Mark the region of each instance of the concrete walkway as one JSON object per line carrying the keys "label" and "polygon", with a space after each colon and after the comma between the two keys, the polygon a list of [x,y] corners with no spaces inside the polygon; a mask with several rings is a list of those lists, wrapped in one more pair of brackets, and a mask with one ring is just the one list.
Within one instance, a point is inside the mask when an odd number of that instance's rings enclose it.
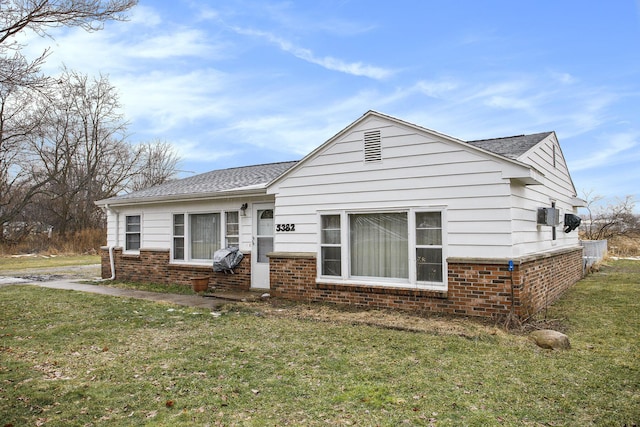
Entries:
{"label": "concrete walkway", "polygon": [[20,278],[0,276],[0,287],[11,285],[31,285],[55,289],[69,290],[115,296],[118,297],[133,298],[192,307],[214,309],[225,303],[232,301],[238,302],[245,301],[254,301],[260,299],[260,294],[253,292],[214,292],[206,296],[173,294],[116,288],[107,286],[80,283],[74,280],[31,281]]}

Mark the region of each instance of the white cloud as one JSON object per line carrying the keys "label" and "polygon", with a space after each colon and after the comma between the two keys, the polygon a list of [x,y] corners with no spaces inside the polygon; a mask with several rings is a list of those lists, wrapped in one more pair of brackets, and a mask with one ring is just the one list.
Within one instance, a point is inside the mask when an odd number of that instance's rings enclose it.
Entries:
{"label": "white cloud", "polygon": [[123,25],[127,25],[128,22],[138,26],[152,27],[160,25],[162,23],[162,19],[155,9],[139,4],[131,10],[130,17],[129,21],[124,21]]}
{"label": "white cloud", "polygon": [[189,122],[214,117],[223,117],[228,116],[229,95],[225,92],[232,80],[229,76],[214,69],[200,69],[185,73],[171,73],[164,71],[156,71],[142,75],[131,76],[127,75],[117,77],[112,79],[112,83],[119,89],[127,117],[134,121],[139,120],[148,123],[146,131],[154,133],[166,132],[176,127],[180,127]]}
{"label": "white cloud", "polygon": [[430,81],[420,80],[415,84],[414,88],[427,96],[435,98],[442,98],[449,94],[453,91],[458,88],[458,84],[450,80],[434,81]]}
{"label": "white cloud", "polygon": [[637,133],[618,133],[605,137],[601,137],[598,144],[590,148],[589,156],[569,162],[570,171],[580,171],[594,168],[609,167],[617,164],[638,162],[640,155],[640,151],[630,152],[633,148],[638,147],[640,135]]}
{"label": "white cloud", "polygon": [[140,42],[130,46],[120,46],[124,49],[123,53],[130,58],[143,58],[166,59],[181,57],[209,57],[217,48],[211,44],[206,42],[209,38],[203,31],[192,29],[182,29],[176,32],[161,34],[145,39]]}
{"label": "white cloud", "polygon": [[554,80],[559,82],[563,84],[571,84],[576,82],[576,78],[570,74],[565,72],[551,72],[551,76]]}
{"label": "white cloud", "polygon": [[262,38],[275,45],[280,49],[300,59],[320,66],[333,71],[337,71],[352,75],[367,77],[376,80],[386,79],[396,73],[393,70],[366,64],[359,62],[349,62],[329,56],[319,57],[314,54],[311,50],[297,46],[286,40],[268,32],[258,30],[236,27],[231,27],[235,32],[239,34]]}

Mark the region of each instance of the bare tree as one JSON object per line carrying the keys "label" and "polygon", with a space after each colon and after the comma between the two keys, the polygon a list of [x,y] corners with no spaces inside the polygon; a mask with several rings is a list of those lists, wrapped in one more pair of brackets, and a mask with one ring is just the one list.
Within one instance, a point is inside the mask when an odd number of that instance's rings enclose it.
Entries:
{"label": "bare tree", "polygon": [[38,194],[45,182],[41,178],[38,174],[33,173],[32,165],[27,160],[27,136],[38,132],[41,121],[39,116],[33,113],[32,107],[34,103],[36,94],[19,86],[8,84],[0,84],[0,225],[16,220],[21,220],[20,216],[26,206],[33,197]]}
{"label": "bare tree", "polygon": [[[35,59],[29,61],[22,53],[23,44],[18,41],[16,35],[30,31],[38,35],[50,37],[49,30],[59,27],[80,27],[88,31],[100,30],[107,20],[126,20],[125,13],[137,4],[136,0],[0,0],[0,231],[4,224],[18,219],[25,212],[25,208],[34,197],[38,196],[52,175],[47,173],[46,168],[40,169],[39,163],[32,163],[27,149],[27,141],[32,141],[42,134],[40,117],[34,113],[36,97],[48,96],[51,89],[55,91],[58,82],[42,74],[40,70],[49,53],[48,49]],[[0,242],[4,235],[0,232]]]}
{"label": "bare tree", "polygon": [[77,26],[89,31],[94,31],[102,29],[103,23],[110,20],[123,20],[127,18],[124,13],[137,4],[137,0],[111,0],[107,1],[97,0],[0,0],[0,7],[2,13],[0,19],[0,43],[4,43],[9,38],[28,28],[42,36],[48,35],[47,30],[51,28],[66,26],[72,27]]}
{"label": "bare tree", "polygon": [[135,149],[137,154],[138,162],[135,173],[131,177],[128,187],[129,190],[134,191],[140,190],[151,186],[158,185],[176,178],[178,171],[177,167],[180,159],[173,146],[169,142],[158,140],[138,144]]}
{"label": "bare tree", "polygon": [[121,190],[136,166],[136,154],[126,142],[127,123],[119,111],[120,107],[116,90],[104,76],[91,80],[85,75],[66,70],[60,79],[58,93],[40,104],[38,114],[47,121],[39,134],[32,134],[31,142],[32,164],[39,165],[33,174],[45,177],[44,195],[41,199],[47,202],[47,219],[61,234],[97,225],[95,220],[101,216],[92,201],[114,195]]}
{"label": "bare tree", "polygon": [[616,236],[636,234],[640,231],[640,220],[638,215],[634,214],[635,202],[634,197],[629,195],[622,199],[616,198],[615,202],[604,205],[601,203],[604,199],[604,197],[592,193],[594,191],[584,192],[585,199],[587,203],[586,209],[587,213],[582,229],[585,238],[589,240],[600,240],[609,239]]}
{"label": "bare tree", "polygon": [[90,32],[102,29],[105,22],[111,20],[126,20],[125,13],[137,4],[136,0],[0,0],[0,83],[7,83],[24,87],[39,88],[46,87],[49,78],[40,74],[40,68],[48,55],[47,49],[35,60],[29,61],[21,54],[21,50],[24,46],[16,40],[15,36],[26,31],[30,31],[42,37],[50,36],[49,30],[59,27],[80,27]]}

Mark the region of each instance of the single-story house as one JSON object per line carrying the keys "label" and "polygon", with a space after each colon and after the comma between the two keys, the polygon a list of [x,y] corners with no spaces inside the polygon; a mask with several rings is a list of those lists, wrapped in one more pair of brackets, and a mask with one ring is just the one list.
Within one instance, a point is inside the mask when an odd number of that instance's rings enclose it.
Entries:
{"label": "single-story house", "polygon": [[[582,277],[582,251],[575,228],[577,208],[585,203],[577,195],[555,132],[548,132],[466,142],[375,111],[369,111],[301,160],[218,170],[95,202],[107,212],[107,245],[101,249],[103,277],[130,281],[189,284],[192,277],[204,274],[210,277],[210,286],[220,289],[264,290],[273,296],[300,301],[324,301],[364,307],[391,308],[493,317],[514,313],[522,318],[541,310]],[[212,260],[216,250],[236,246],[245,257],[232,273],[212,271]]]}

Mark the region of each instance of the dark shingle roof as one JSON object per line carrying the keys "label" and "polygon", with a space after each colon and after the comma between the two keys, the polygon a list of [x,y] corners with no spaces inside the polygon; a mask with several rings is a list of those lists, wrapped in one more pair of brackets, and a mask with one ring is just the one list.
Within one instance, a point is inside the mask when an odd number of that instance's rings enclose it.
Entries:
{"label": "dark shingle roof", "polygon": [[[96,202],[101,205],[110,203],[144,201],[170,199],[178,199],[184,197],[213,195],[211,194],[253,189],[258,190],[265,189],[268,184],[299,162],[292,161],[217,170],[178,180]],[[552,132],[541,133],[483,140],[467,141],[468,144],[487,151],[513,160],[517,159],[523,154],[552,133]]]}
{"label": "dark shingle roof", "polygon": [[474,146],[510,159],[514,160],[518,158],[523,154],[552,133],[553,132],[545,132],[536,134],[513,136],[509,137],[471,141],[467,141],[467,143]]}
{"label": "dark shingle roof", "polygon": [[211,194],[221,192],[229,192],[247,189],[264,189],[266,185],[292,167],[297,161],[284,162],[216,170],[150,187],[142,190],[100,201],[100,204],[131,200],[171,198],[185,196]]}

